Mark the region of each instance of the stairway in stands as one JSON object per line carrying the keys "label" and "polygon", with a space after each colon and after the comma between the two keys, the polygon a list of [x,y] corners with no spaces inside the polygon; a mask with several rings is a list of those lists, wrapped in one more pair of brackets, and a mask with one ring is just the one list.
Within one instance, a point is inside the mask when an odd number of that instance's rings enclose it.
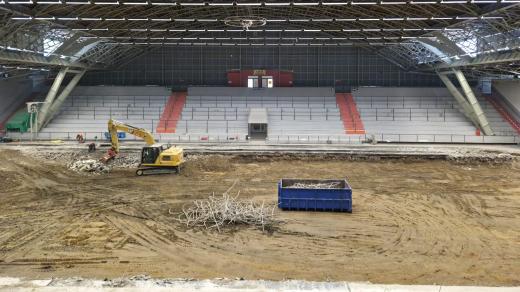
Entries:
{"label": "stairway in stands", "polygon": [[496,96],[487,95],[483,95],[484,97],[495,109],[507,123],[509,123],[514,130],[519,134],[520,134],[520,122],[515,119],[505,108],[502,104],[498,101]]}
{"label": "stairway in stands", "polygon": [[183,109],[186,101],[187,92],[174,92],[170,97],[164,109],[162,114],[158,125],[156,129],[156,133],[175,133],[177,124],[180,118]]}
{"label": "stairway in stands", "polygon": [[365,134],[365,129],[356,105],[355,101],[350,93],[336,93],[336,100],[338,105],[345,130],[346,134]]}

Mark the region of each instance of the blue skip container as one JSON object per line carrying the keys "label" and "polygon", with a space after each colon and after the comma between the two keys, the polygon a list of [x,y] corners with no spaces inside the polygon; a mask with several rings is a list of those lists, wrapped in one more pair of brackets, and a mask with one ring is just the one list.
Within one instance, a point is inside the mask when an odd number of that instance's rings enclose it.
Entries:
{"label": "blue skip container", "polygon": [[[284,210],[326,211],[348,212],[352,213],[352,190],[348,183],[345,179],[339,180],[325,180],[303,179],[281,179],[278,184],[278,207]],[[325,185],[329,186],[326,188],[322,187]]]}

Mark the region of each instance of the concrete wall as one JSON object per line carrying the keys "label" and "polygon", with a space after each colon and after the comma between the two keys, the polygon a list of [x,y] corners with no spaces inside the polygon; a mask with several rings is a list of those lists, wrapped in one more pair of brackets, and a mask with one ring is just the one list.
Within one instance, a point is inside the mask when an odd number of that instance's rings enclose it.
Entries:
{"label": "concrete wall", "polygon": [[520,80],[495,80],[493,84],[494,89],[504,98],[508,106],[510,106],[512,111],[516,114],[520,114]]}
{"label": "concrete wall", "polygon": [[292,97],[290,96],[306,97],[335,96],[334,88],[328,87],[297,87],[291,88],[289,87],[253,89],[249,88],[231,87],[190,87],[188,90],[188,95],[193,96],[240,96],[247,97],[254,96],[277,97]]}
{"label": "concrete wall", "polygon": [[34,86],[33,85],[33,80],[26,77],[19,78],[15,78],[0,80],[0,124],[11,115],[15,111],[22,106],[27,98],[32,94]]}
{"label": "concrete wall", "polygon": [[168,96],[171,94],[171,90],[169,88],[160,86],[77,86],[70,95],[77,96]]}

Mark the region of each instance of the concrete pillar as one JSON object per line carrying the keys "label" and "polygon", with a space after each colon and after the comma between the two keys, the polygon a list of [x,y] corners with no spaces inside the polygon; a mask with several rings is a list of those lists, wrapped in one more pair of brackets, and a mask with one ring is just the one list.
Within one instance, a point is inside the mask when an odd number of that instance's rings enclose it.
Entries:
{"label": "concrete pillar", "polygon": [[83,70],[76,74],[59,95],[49,108],[48,111],[46,120],[43,120],[43,124],[41,125],[46,125],[54,116],[58,111],[61,106],[65,100],[76,86],[83,76],[87,70]]}
{"label": "concrete pillar", "polygon": [[463,73],[459,70],[452,70],[457,78],[468,101],[473,110],[475,116],[477,120],[480,125],[482,130],[485,135],[494,135],[493,131],[491,128],[487,118],[476,98]]}
{"label": "concrete pillar", "polygon": [[68,70],[68,68],[62,68],[58,73],[48,93],[44,102],[45,102],[42,106],[38,115],[38,119],[37,124],[38,131],[41,129],[47,117],[49,108],[52,105],[60,87]]}
{"label": "concrete pillar", "polygon": [[46,123],[51,120],[55,114],[59,109],[72,90],[73,90],[85,72],[86,71],[82,71],[78,73],[76,73],[76,74],[66,86],[55,100],[49,107],[48,111],[48,115],[46,120],[44,124],[48,124]]}
{"label": "concrete pillar", "polygon": [[464,97],[449,78],[446,74],[441,74],[439,73],[438,75],[443,82],[446,86],[448,90],[452,95],[461,107],[462,110],[466,117],[472,121],[474,125],[478,128],[480,128],[480,123],[479,125],[478,121],[475,116],[471,107]]}

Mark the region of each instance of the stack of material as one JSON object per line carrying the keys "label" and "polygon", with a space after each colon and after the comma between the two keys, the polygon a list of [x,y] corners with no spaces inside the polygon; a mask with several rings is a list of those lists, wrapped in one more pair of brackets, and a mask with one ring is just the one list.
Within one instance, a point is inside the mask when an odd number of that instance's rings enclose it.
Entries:
{"label": "stack of material", "polygon": [[110,162],[110,166],[114,168],[136,168],[138,167],[140,163],[140,159],[137,155],[133,155],[131,156],[119,156],[114,159]]}
{"label": "stack of material", "polygon": [[92,159],[87,159],[89,160],[80,160],[76,161],[69,165],[69,169],[70,169],[77,172],[84,172],[100,174],[101,173],[106,173],[110,172],[110,168],[104,164],[96,160]]}
{"label": "stack of material", "polygon": [[207,199],[194,201],[192,206],[188,208],[184,208],[178,219],[189,227],[204,227],[207,229],[216,229],[220,232],[223,227],[235,225],[247,225],[256,227],[263,230],[270,229],[283,221],[275,218],[274,212],[275,206],[268,206],[263,203],[259,204],[252,201],[241,201],[237,200],[238,195],[233,197],[226,193],[221,196],[216,196],[213,194]]}
{"label": "stack of material", "polygon": [[309,189],[336,189],[341,187],[341,183],[339,182],[316,183],[303,183],[299,182],[286,187],[287,188]]}

